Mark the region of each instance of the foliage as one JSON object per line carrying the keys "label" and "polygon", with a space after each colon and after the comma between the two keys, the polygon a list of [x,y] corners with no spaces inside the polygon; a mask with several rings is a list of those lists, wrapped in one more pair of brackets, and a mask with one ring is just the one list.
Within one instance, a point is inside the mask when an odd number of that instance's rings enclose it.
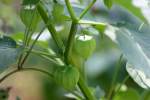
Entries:
{"label": "foliage", "polygon": [[[149,36],[150,29],[147,20],[139,8],[132,4],[132,0],[101,0],[100,5],[98,0],[81,0],[75,3],[68,0],[23,0],[20,9],[19,17],[17,19],[21,20],[25,31],[15,33],[10,36],[3,34],[0,37],[0,66],[1,72],[0,79],[0,83],[7,84],[15,77],[19,81],[17,82],[8,84],[18,89],[20,81],[17,77],[24,77],[26,72],[35,71],[35,73],[30,74],[32,77],[26,79],[27,81],[38,83],[34,77],[38,78],[40,83],[38,85],[44,88],[44,94],[41,93],[37,98],[43,98],[40,100],[46,100],[53,99],[64,100],[58,97],[59,93],[53,96],[49,96],[58,90],[63,96],[63,98],[82,100],[122,100],[126,99],[131,100],[137,100],[149,98],[148,92],[144,92],[150,88],[150,67],[149,56],[150,58],[149,49],[150,47],[149,42],[150,34]],[[27,98],[22,92],[12,97],[18,100]],[[13,3],[12,0],[9,4],[8,0],[1,0],[0,5],[9,5]],[[7,19],[4,12],[0,14],[0,19],[6,20]],[[97,75],[93,79],[88,72],[88,66],[93,75]],[[54,87],[50,95],[47,88],[51,86]],[[31,83],[27,85],[29,89],[30,86],[34,87]],[[10,93],[6,92],[8,97]],[[143,92],[142,96],[138,95]],[[17,76],[19,72],[21,76]],[[62,90],[59,86],[63,86]],[[35,89],[34,91],[40,91]],[[69,92],[69,95],[65,94]],[[37,72],[39,73],[36,77]],[[8,82],[5,80],[8,79]]]}

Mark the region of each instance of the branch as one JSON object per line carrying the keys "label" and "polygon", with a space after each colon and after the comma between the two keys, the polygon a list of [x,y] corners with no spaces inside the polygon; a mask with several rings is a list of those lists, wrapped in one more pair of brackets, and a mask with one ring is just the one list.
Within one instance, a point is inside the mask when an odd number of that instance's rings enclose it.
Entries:
{"label": "branch", "polygon": [[[43,33],[44,30],[45,30],[45,27],[41,31],[33,42],[29,50],[25,56],[18,68],[19,68],[19,70],[21,69],[27,58],[28,58],[29,54],[30,54],[36,42],[37,42],[37,40],[39,39],[40,35]],[[19,67],[20,67],[20,68]]]}
{"label": "branch", "polygon": [[73,44],[74,39],[77,29],[77,24],[76,24],[72,22],[71,28],[68,40],[67,39],[67,43],[64,55],[66,64],[69,64],[69,56],[71,52]]}
{"label": "branch", "polygon": [[86,100],[97,100],[95,98],[91,93],[87,85],[82,77],[80,75],[80,78],[78,84],[78,85],[81,90],[83,94],[86,98]]}
{"label": "branch", "polygon": [[73,9],[69,1],[70,0],[65,0],[66,5],[70,15],[72,20],[75,22],[79,21],[78,20],[78,19],[75,14]]}
{"label": "branch", "polygon": [[84,9],[79,18],[79,19],[83,18],[85,14],[90,10],[88,9],[92,9],[91,8],[95,3],[97,0],[93,0],[85,9],[85,11]]}
{"label": "branch", "polygon": [[47,14],[41,4],[40,3],[37,5],[37,9],[40,15],[44,22],[47,26],[48,29],[51,34],[51,35],[55,42],[60,51],[63,52],[64,51],[63,48],[64,50],[64,45],[62,40],[60,39],[59,35],[58,35],[56,30],[52,23],[49,21],[49,18]]}
{"label": "branch", "polygon": [[5,75],[0,79],[0,83],[2,83],[5,79],[14,74],[18,72],[29,70],[37,71],[45,74],[51,77],[52,79],[53,75],[52,74],[46,71],[40,69],[34,68],[24,68],[20,70],[16,69],[10,72]]}
{"label": "branch", "polygon": [[[68,10],[72,19],[72,23],[70,32],[69,37],[67,42],[67,46],[66,47],[64,56],[66,64],[67,64],[71,63],[69,61],[69,56],[72,49],[73,44],[75,36],[77,30],[78,20],[75,15],[70,3],[69,0],[65,0]],[[84,95],[86,99],[87,100],[95,100],[95,98],[91,93],[88,88],[88,87],[85,83],[81,75],[80,74],[80,78],[78,84],[78,85]]]}

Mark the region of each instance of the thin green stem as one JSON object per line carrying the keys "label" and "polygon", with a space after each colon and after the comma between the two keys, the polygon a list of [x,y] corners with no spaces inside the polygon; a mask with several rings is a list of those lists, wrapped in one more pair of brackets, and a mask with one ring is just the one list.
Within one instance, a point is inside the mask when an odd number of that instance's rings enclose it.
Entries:
{"label": "thin green stem", "polygon": [[27,44],[26,42],[27,46],[28,46],[31,40],[32,36],[34,32],[35,31],[30,31],[32,32],[28,35]]}
{"label": "thin green stem", "polygon": [[[28,29],[26,27],[23,40],[23,50],[25,47],[25,43],[26,45],[25,40]],[[22,60],[23,56],[23,53],[21,53],[18,60],[18,67],[17,65],[18,69],[20,69],[20,64]]]}
{"label": "thin green stem", "polygon": [[84,16],[91,8],[95,3],[97,0],[93,0],[85,9],[85,11],[84,9],[79,18],[80,19],[84,17]]}
{"label": "thin green stem", "polygon": [[119,72],[121,66],[121,62],[123,57],[123,55],[122,53],[116,65],[115,71],[113,76],[112,81],[109,92],[108,93],[107,100],[111,100],[110,99],[114,90],[114,86]]}
{"label": "thin green stem", "polygon": [[50,73],[46,71],[40,69],[34,68],[24,68],[20,70],[16,69],[10,72],[5,75],[0,79],[0,83],[1,83],[10,76],[16,73],[17,72],[19,72],[29,70],[37,71],[45,74],[51,77],[52,77],[54,76]]}
{"label": "thin green stem", "polygon": [[31,32],[30,34],[32,23],[33,19],[35,15],[35,12],[33,12],[32,15],[29,26],[26,33],[25,34],[25,38],[24,43],[25,41],[25,46],[28,46],[28,42],[27,44],[28,40],[28,39],[31,33],[32,34]]}
{"label": "thin green stem", "polygon": [[50,20],[47,14],[41,4],[40,2],[37,6],[37,9],[40,15],[44,22],[47,26],[48,29],[51,34],[51,35],[55,42],[60,51],[63,52],[64,50],[64,46],[63,42],[60,38],[55,28],[51,22],[48,20]]}
{"label": "thin green stem", "polygon": [[22,67],[28,57],[31,52],[33,48],[40,36],[43,32],[45,30],[45,26],[41,31],[33,42],[29,50],[22,61],[20,67]]}
{"label": "thin green stem", "polygon": [[58,61],[46,56],[42,55],[37,55],[55,64],[61,66],[62,64],[58,62]]}
{"label": "thin green stem", "polygon": [[[61,65],[63,64],[59,62],[56,60],[60,58],[60,57],[54,54],[50,54],[40,51],[39,51],[32,49],[31,53],[36,54],[36,55],[41,57],[57,65]],[[30,48],[24,48],[27,50],[24,52],[28,52]]]}
{"label": "thin green stem", "polygon": [[66,64],[69,64],[69,58],[72,48],[74,40],[75,35],[77,30],[77,24],[73,22],[72,23],[70,31],[69,38],[68,38],[66,47],[64,55],[65,60]]}
{"label": "thin green stem", "polygon": [[[26,27],[24,35],[23,44],[23,50],[29,43],[28,42],[28,38],[30,31],[32,23],[32,20],[35,15],[35,11],[33,14],[32,12],[32,15],[30,23],[28,28]],[[20,65],[24,55],[22,54],[24,53],[22,53],[19,58],[18,62],[18,66],[17,66],[19,70],[21,67],[21,65]],[[26,13],[26,12],[25,11],[25,13]],[[32,34],[32,33],[31,32],[31,34]]]}
{"label": "thin green stem", "polygon": [[70,0],[65,0],[66,5],[70,15],[72,20],[75,22],[79,21],[78,20],[78,19],[75,14],[73,9],[69,1]]}
{"label": "thin green stem", "polygon": [[[43,55],[51,58],[58,58],[60,57],[54,54],[50,54],[46,52],[40,51],[33,49],[32,49],[31,53],[39,55]],[[29,48],[26,48],[26,52],[28,52]]]}
{"label": "thin green stem", "polygon": [[126,82],[130,77],[131,76],[127,75],[119,86],[116,90],[115,93],[116,95],[118,93],[123,84],[127,83]]}

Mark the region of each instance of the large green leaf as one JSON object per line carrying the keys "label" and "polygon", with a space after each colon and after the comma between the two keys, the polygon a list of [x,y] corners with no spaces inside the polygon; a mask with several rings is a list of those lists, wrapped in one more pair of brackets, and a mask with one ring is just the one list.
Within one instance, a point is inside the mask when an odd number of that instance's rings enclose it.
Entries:
{"label": "large green leaf", "polygon": [[[125,12],[127,13],[124,14],[122,13],[124,16],[124,20],[117,18],[121,21],[116,21],[116,24],[113,24],[113,27],[108,27],[105,32],[111,39],[115,41],[123,52],[128,61],[127,68],[127,70],[130,75],[134,80],[136,82],[142,87],[147,89],[148,88],[150,87],[150,80],[149,82],[150,74],[150,53],[150,32],[150,26],[146,24],[137,17],[130,13]],[[115,17],[117,17],[116,15]]]}
{"label": "large green leaf", "polygon": [[[136,82],[142,87],[148,89],[150,86],[150,51],[150,39],[149,41],[150,36],[149,32],[150,32],[149,28],[146,26],[142,26],[144,27],[138,30],[128,29],[122,26],[123,27],[117,28],[113,28],[115,27],[108,28],[111,30],[107,30],[106,33],[112,39],[116,42],[123,52],[128,61],[127,68],[127,70],[130,75],[134,80]],[[110,32],[113,33],[114,33],[114,37],[110,36]]]}
{"label": "large green leaf", "polygon": [[141,20],[146,21],[146,20],[142,13],[140,8],[139,8],[134,5],[133,5],[132,1],[134,0],[114,0],[114,3],[118,4],[119,5],[120,5],[125,8],[136,16],[140,18]]}
{"label": "large green leaf", "polygon": [[2,37],[0,37],[0,69],[6,68],[8,66],[16,62],[20,49],[18,48],[17,47],[16,42],[12,39],[10,37],[4,36]]}

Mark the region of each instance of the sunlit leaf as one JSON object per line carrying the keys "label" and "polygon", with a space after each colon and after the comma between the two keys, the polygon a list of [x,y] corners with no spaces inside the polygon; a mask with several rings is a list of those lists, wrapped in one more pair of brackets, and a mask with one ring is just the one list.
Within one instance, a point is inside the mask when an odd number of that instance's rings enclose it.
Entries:
{"label": "sunlit leaf", "polygon": [[113,1],[111,0],[104,0],[104,4],[110,9],[112,7],[113,3]]}
{"label": "sunlit leaf", "polygon": [[146,22],[146,20],[144,16],[141,11],[141,9],[132,4],[134,3],[132,1],[134,0],[114,0],[114,3],[120,5],[126,9],[133,14],[138,17],[142,20]]}

